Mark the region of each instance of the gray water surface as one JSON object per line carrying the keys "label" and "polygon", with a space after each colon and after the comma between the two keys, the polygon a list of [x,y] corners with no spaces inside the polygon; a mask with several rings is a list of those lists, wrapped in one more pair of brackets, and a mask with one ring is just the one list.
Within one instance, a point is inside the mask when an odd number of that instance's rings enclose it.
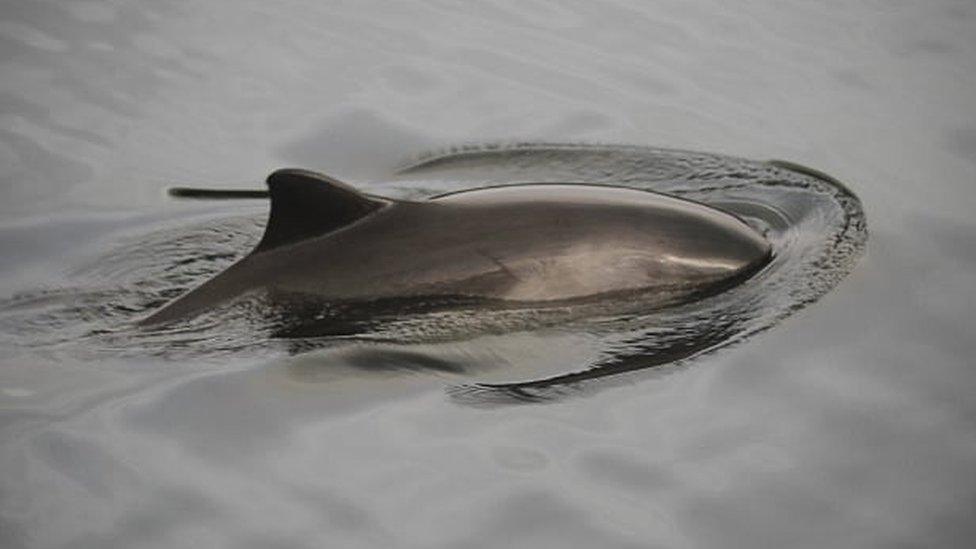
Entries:
{"label": "gray water surface", "polygon": [[[752,226],[770,245],[770,258],[719,288],[681,297],[661,288],[550,302],[480,300],[467,297],[426,297],[328,302],[309,295],[286,296],[252,292],[181,321],[148,325],[142,322],[165,305],[214,277],[255,246],[270,214],[242,215],[237,207],[219,208],[200,221],[178,215],[168,227],[141,234],[128,226],[115,238],[120,242],[72,271],[61,288],[26,291],[0,302],[0,334],[7,334],[12,344],[74,358],[162,357],[179,360],[218,359],[226,363],[261,354],[270,358],[330,350],[318,359],[325,371],[420,370],[459,374],[449,392],[460,402],[475,404],[551,401],[573,393],[597,389],[620,374],[683,365],[766,330],[825,295],[857,265],[868,237],[861,201],[841,183],[813,170],[781,161],[759,162],[712,154],[622,145],[523,144],[466,146],[413,161],[368,188],[376,194],[422,201],[442,192],[531,181],[570,182],[608,189],[630,188],[675,196],[728,211]],[[515,335],[535,337],[535,346],[548,347],[547,340],[567,334],[588,342],[591,352],[577,359],[568,356],[554,373],[530,360],[511,363],[499,356],[487,366],[467,356],[471,341],[508,339]],[[547,185],[550,193],[566,192],[572,185]],[[492,380],[475,380],[487,374]]]}
{"label": "gray water surface", "polygon": [[[40,2],[4,2],[0,19],[0,299],[46,290],[56,319],[81,280],[125,279],[164,248],[145,246],[147,235],[239,222],[241,231],[215,231],[210,246],[230,258],[260,229],[262,204],[232,206],[171,201],[162,191],[170,185],[257,187],[265,174],[282,165],[307,166],[368,188],[419,152],[461,142],[613,142],[712,152],[745,158],[793,160],[836,176],[860,198],[872,231],[866,252],[852,273],[823,298],[760,334],[674,370],[541,405],[484,407],[462,406],[444,390],[458,374],[423,361],[430,354],[504,380],[519,372],[496,365],[531,365],[532,375],[599,359],[591,338],[577,332],[487,334],[463,343],[419,343],[412,353],[338,349],[288,356],[185,333],[185,354],[147,353],[141,343],[90,331],[92,319],[112,317],[112,295],[90,294],[76,304],[77,321],[51,326],[35,309],[0,335],[0,541],[3,547],[969,547],[976,536],[976,385],[971,328],[976,317],[976,224],[970,219],[976,200],[976,8],[969,3],[638,2],[330,3]],[[388,188],[408,195],[419,178],[406,174]]]}

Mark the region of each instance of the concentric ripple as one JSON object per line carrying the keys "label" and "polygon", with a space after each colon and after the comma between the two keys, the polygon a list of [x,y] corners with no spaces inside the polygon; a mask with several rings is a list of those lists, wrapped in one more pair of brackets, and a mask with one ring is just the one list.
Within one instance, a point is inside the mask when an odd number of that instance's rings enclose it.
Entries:
{"label": "concentric ripple", "polygon": [[[310,303],[302,314],[276,314],[261,295],[244,299],[181,324],[154,330],[139,330],[133,323],[170,299],[202,282],[248,251],[261,235],[264,213],[228,215],[189,227],[180,226],[138,235],[74,272],[74,287],[21,294],[0,304],[0,336],[14,344],[85,357],[146,354],[219,360],[247,353],[292,354],[317,349],[361,345],[428,348],[442,342],[461,342],[479,336],[513,333],[580,333],[596,342],[598,359],[586,363],[566,365],[564,373],[533,375],[532,364],[519,369],[519,379],[479,384],[474,371],[449,390],[455,399],[471,404],[547,400],[601,385],[623,373],[677,364],[735,343],[766,329],[825,294],[853,269],[866,244],[867,230],[860,202],[844,185],[819,172],[787,162],[762,162],[704,153],[631,146],[524,144],[467,146],[422,157],[368,190],[402,198],[421,198],[449,191],[494,184],[521,182],[573,182],[629,186],[684,197],[733,212],[761,231],[773,245],[774,258],[764,269],[736,287],[694,302],[664,308],[642,299],[613,300],[543,308],[486,307],[484,303],[392,303],[340,307]],[[463,363],[449,370],[464,373]]]}

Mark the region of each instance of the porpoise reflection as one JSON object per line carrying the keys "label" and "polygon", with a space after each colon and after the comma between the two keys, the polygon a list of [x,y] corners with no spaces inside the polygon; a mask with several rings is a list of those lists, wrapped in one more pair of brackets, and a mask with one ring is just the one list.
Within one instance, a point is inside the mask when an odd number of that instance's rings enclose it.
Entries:
{"label": "porpoise reflection", "polygon": [[658,294],[662,303],[678,303],[716,292],[754,273],[770,259],[771,245],[747,224],[732,214],[695,202],[633,188],[564,183],[516,184],[452,192],[421,201],[396,200],[362,193],[327,176],[303,170],[287,169],[274,172],[267,179],[271,203],[270,216],[262,239],[252,252],[218,275],[142,320],[145,325],[184,320],[248,293],[262,290],[271,295],[303,296],[320,301],[367,301],[391,298],[456,297],[516,303],[551,304],[631,292]]}

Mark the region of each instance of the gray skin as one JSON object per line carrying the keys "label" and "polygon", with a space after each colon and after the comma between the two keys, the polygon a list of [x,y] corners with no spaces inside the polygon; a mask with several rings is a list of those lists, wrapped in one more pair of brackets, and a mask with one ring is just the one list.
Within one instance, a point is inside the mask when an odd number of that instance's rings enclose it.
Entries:
{"label": "gray skin", "polygon": [[630,188],[575,184],[524,184],[474,189],[443,195],[424,201],[400,201],[363,194],[326,176],[301,170],[279,170],[268,177],[272,210],[263,240],[251,253],[220,274],[143,320],[146,325],[186,319],[248,292],[262,291],[338,301],[412,297],[456,296],[546,305],[629,291],[658,292],[670,302],[723,286],[754,272],[769,260],[771,249],[767,241],[739,218],[717,209],[678,198]]}

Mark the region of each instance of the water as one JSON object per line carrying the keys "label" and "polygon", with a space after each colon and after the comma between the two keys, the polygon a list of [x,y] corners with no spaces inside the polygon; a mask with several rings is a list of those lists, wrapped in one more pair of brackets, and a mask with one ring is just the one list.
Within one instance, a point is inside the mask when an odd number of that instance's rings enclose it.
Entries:
{"label": "water", "polygon": [[[972,395],[973,235],[975,12],[965,3],[822,5],[755,3],[730,7],[714,3],[501,3],[475,8],[447,3],[323,5],[291,2],[272,12],[258,3],[34,3],[7,5],[0,14],[1,297],[28,300],[4,309],[0,353],[0,537],[11,547],[334,546],[824,547],[969,546],[974,534],[976,443]],[[428,163],[388,181],[404,158],[451,143],[500,141],[635,143],[802,162],[836,176],[860,197],[872,232],[865,256],[833,292],[781,322],[740,323],[752,337],[677,367],[606,378],[599,389],[533,406],[470,406],[445,388],[469,381],[505,382],[547,378],[629,346],[579,329],[486,333],[467,341],[416,341],[407,350],[390,342],[332,347],[294,355],[257,337],[244,342],[233,324],[137,337],[119,320],[233,260],[260,232],[262,205],[198,205],[166,199],[167,185],[254,186],[275,166],[300,165],[405,196],[474,181],[516,177],[477,155],[447,164]],[[789,245],[819,248],[839,218],[819,200]],[[710,196],[726,205],[784,200],[779,186],[745,197]],[[768,299],[757,311],[789,306],[760,279],[743,290]],[[633,163],[617,157],[591,177],[621,177]],[[774,272],[784,283],[822,279],[784,267]],[[543,153],[546,174],[566,164]]]}
{"label": "water", "polygon": [[[370,188],[376,193],[420,200],[450,190],[527,181],[566,181],[627,186],[679,196],[726,209],[752,224],[772,245],[772,260],[748,279],[718,294],[678,304],[661,303],[658,292],[550,305],[497,306],[480,302],[433,303],[428,299],[339,304],[304,302],[281,311],[262,294],[208,310],[202,317],[160,327],[144,327],[137,324],[165,304],[214,276],[256,245],[268,213],[255,216],[216,212],[189,229],[185,218],[174,219],[174,226],[139,236],[129,227],[119,241],[129,240],[78,268],[64,288],[23,292],[6,301],[0,324],[15,345],[57,352],[59,356],[160,356],[180,359],[219,356],[225,361],[262,355],[294,355],[320,349],[342,349],[318,360],[323,369],[373,370],[381,363],[393,369],[423,369],[462,374],[459,384],[448,391],[459,400],[471,404],[549,400],[595,385],[591,381],[613,375],[669,365],[714,351],[764,330],[825,294],[853,268],[862,253],[867,236],[861,203],[841,183],[794,165],[756,162],[708,154],[628,146],[526,144],[502,146],[471,146],[411,163]],[[587,341],[596,358],[590,362],[565,359],[562,372],[549,373],[532,362],[508,365],[496,358],[491,385],[470,380],[481,373],[466,344],[482,335],[515,335],[536,337],[535,345],[545,348],[549,337],[568,335]],[[446,342],[451,360],[442,356],[446,346],[425,346],[420,354],[408,346]]]}

